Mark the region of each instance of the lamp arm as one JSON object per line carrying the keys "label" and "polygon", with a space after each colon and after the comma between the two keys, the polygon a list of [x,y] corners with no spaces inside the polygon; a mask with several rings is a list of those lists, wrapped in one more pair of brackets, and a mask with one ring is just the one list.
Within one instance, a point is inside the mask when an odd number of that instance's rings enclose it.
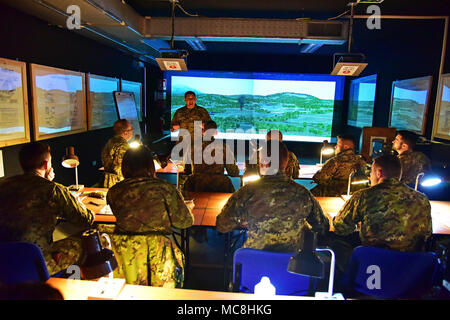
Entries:
{"label": "lamp arm", "polygon": [[354,169],[350,174],[349,176],[348,185],[347,196],[350,196],[351,182],[351,180],[353,176],[355,173]]}
{"label": "lamp arm", "polygon": [[316,248],[316,251],[329,251],[331,255],[330,273],[329,278],[329,285],[328,294],[330,298],[333,296],[333,285],[334,281],[335,263],[335,255],[333,251],[331,249],[327,248]]}
{"label": "lamp arm", "polygon": [[415,191],[417,191],[418,185],[418,184],[420,177],[424,175],[424,172],[422,172],[418,174],[416,178],[415,185]]}

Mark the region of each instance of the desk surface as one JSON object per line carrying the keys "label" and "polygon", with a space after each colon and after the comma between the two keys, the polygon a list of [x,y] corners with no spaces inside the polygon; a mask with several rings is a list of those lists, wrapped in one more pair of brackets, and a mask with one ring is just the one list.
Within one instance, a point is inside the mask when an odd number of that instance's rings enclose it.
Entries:
{"label": "desk surface", "polygon": [[[313,175],[322,167],[315,165],[300,164],[300,174],[298,178],[299,179],[312,179]],[[156,172],[159,173],[172,174],[176,174],[177,172],[177,168],[175,164],[171,162],[169,162],[165,168],[158,169]],[[240,176],[242,176],[245,170],[245,164],[241,162],[237,162],[236,164],[237,164],[240,170]],[[184,171],[180,171],[181,174]]]}
{"label": "desk surface", "polygon": [[[220,214],[221,210],[232,194],[228,193],[189,192],[186,199],[194,199],[195,206],[193,210],[194,218],[194,226],[216,226],[216,215]],[[430,201],[431,207],[433,234],[450,234],[450,201]],[[345,202],[341,197],[316,197],[323,211],[330,220],[330,231],[333,231],[332,220],[343,206]],[[96,214],[95,222],[102,223],[114,223],[116,220],[113,215],[98,214],[106,203],[106,199],[100,199],[87,197],[83,199],[83,203]],[[84,188],[81,192],[94,191],[108,191],[104,188]],[[99,205],[91,204],[95,203]]]}
{"label": "desk surface", "polygon": [[[252,294],[227,292],[185,289],[179,289],[156,287],[132,285],[126,284],[119,294],[116,300],[267,300],[263,297]],[[61,292],[65,300],[86,300],[96,284],[96,281],[79,280],[55,278],[50,278],[47,283]],[[314,297],[284,296],[273,296],[269,300],[314,300]]]}

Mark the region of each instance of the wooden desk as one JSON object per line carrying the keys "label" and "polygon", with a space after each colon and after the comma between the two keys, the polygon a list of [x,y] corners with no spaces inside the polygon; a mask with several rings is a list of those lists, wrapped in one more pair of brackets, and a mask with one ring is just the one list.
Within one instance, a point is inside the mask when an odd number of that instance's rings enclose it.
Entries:
{"label": "wooden desk", "polygon": [[[157,287],[132,285],[127,284],[118,295],[117,300],[268,300],[263,297],[252,294],[227,292],[183,289],[177,289]],[[89,294],[96,284],[96,281],[50,278],[47,283],[61,292],[65,300],[86,300]],[[284,296],[280,295],[269,298],[272,300],[314,300],[314,297],[292,296]]]}

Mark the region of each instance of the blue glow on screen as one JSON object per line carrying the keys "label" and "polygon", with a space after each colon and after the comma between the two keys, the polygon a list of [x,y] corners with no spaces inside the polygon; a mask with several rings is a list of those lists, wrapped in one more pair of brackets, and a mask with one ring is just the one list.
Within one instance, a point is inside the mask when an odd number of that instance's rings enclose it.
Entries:
{"label": "blue glow on screen", "polygon": [[265,132],[271,129],[278,129],[282,131],[284,140],[299,141],[321,141],[331,138],[336,101],[341,101],[343,97],[343,77],[338,76],[311,74],[255,73],[233,72],[189,71],[183,72],[165,72],[165,77],[171,100],[171,119],[177,109],[185,106],[184,95],[186,91],[194,91],[197,96],[197,104],[207,109],[212,119],[218,123],[219,138],[246,139],[263,137]]}
{"label": "blue glow on screen", "polygon": [[370,76],[359,78],[351,81],[350,86],[350,90],[349,107],[347,124],[353,126],[361,128],[372,126],[376,89],[376,85],[377,75],[370,75]]}

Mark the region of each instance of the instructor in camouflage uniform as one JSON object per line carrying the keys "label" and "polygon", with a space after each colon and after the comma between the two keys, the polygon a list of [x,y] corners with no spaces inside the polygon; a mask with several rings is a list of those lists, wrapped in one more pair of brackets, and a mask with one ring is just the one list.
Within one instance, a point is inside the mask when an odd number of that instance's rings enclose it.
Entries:
{"label": "instructor in camouflage uniform", "polygon": [[235,191],[231,179],[223,173],[226,167],[227,174],[234,177],[239,176],[240,171],[237,165],[236,166],[234,155],[229,147],[221,141],[222,157],[218,163],[206,164],[204,157],[205,153],[214,158],[215,154],[215,149],[212,147],[218,142],[214,138],[217,133],[217,126],[216,122],[210,120],[205,123],[203,133],[204,134],[210,130],[215,131],[210,141],[203,141],[201,148],[194,149],[195,153],[202,153],[202,163],[194,165],[193,175],[189,176],[183,186],[183,191],[204,192],[221,192],[232,193]]}
{"label": "instructor in camouflage uniform", "polygon": [[49,144],[36,142],[24,145],[19,153],[19,158],[24,174],[6,178],[0,184],[0,241],[17,241],[30,242],[39,246],[44,256],[48,270],[51,275],[77,263],[81,256],[81,237],[73,236],[53,243],[53,235],[58,219],[63,219],[82,228],[92,226],[94,219],[94,214],[88,209],[63,186],[52,181],[54,177]]}
{"label": "instructor in camouflage uniform", "polygon": [[122,159],[129,146],[128,142],[133,136],[133,128],[130,122],[125,119],[120,119],[115,122],[113,128],[115,136],[108,140],[102,151],[101,157],[104,168],[104,177],[103,188],[110,188],[118,182],[123,180],[122,170],[121,169]]}
{"label": "instructor in camouflage uniform", "polygon": [[356,143],[353,137],[349,135],[339,135],[336,147],[336,155],[325,162],[323,166],[313,177],[313,181],[318,185],[311,189],[314,196],[331,197],[347,194],[348,182],[351,171],[361,169],[365,171],[367,164],[361,155],[356,155],[354,151]]}
{"label": "instructor in camouflage uniform", "polygon": [[352,197],[345,205],[334,219],[335,234],[345,236],[355,232],[355,225],[361,223],[359,234],[362,245],[373,246],[402,251],[419,251],[424,250],[425,242],[432,233],[431,208],[429,201],[425,195],[414,190],[399,181],[401,170],[401,163],[394,155],[384,155],[376,158],[373,162],[370,175],[371,187],[355,192]]}
{"label": "instructor in camouflage uniform", "polygon": [[107,202],[117,220],[115,230],[111,237],[113,249],[116,254],[119,266],[115,271],[116,276],[126,278],[127,284],[132,284],[171,287],[182,287],[184,279],[184,255],[171,239],[173,227],[183,229],[189,227],[193,224],[193,216],[190,210],[186,205],[182,196],[175,187],[166,181],[156,178],[152,154],[148,147],[142,146],[136,149],[130,149],[125,153],[122,164],[122,169],[125,179],[112,187],[107,194]]}
{"label": "instructor in camouflage uniform", "polygon": [[[185,169],[185,173],[190,174],[191,172],[191,162],[193,161],[194,134],[194,121],[202,121],[202,130],[204,127],[204,123],[212,119],[206,109],[196,104],[196,94],[192,91],[187,91],[184,98],[186,105],[176,111],[173,117],[172,122],[172,131],[175,131],[179,129],[185,129],[189,132],[191,139],[190,143],[191,151],[191,159],[192,161],[187,163]],[[178,143],[182,143],[182,138],[181,136]]]}
{"label": "instructor in camouflage uniform", "polygon": [[[284,173],[288,157],[288,151],[285,145],[278,141],[269,141],[260,153],[260,168],[261,178],[242,187],[232,195],[218,216],[216,225],[219,232],[228,232],[238,228],[248,228],[247,239],[242,247],[281,252],[294,252],[303,246],[300,242],[303,228],[310,228],[322,235],[329,230],[329,222],[317,201],[307,189],[294,181]],[[265,175],[271,157],[278,157],[279,165],[274,175]],[[279,150],[279,155],[271,155],[272,144],[278,144]]]}
{"label": "instructor in camouflage uniform", "polygon": [[428,171],[430,168],[430,161],[426,155],[421,152],[418,152],[413,150],[415,146],[417,138],[416,134],[408,131],[398,131],[397,135],[393,141],[393,149],[398,152],[398,157],[401,163],[402,169],[401,181],[410,186],[414,186],[417,176],[419,173]]}

